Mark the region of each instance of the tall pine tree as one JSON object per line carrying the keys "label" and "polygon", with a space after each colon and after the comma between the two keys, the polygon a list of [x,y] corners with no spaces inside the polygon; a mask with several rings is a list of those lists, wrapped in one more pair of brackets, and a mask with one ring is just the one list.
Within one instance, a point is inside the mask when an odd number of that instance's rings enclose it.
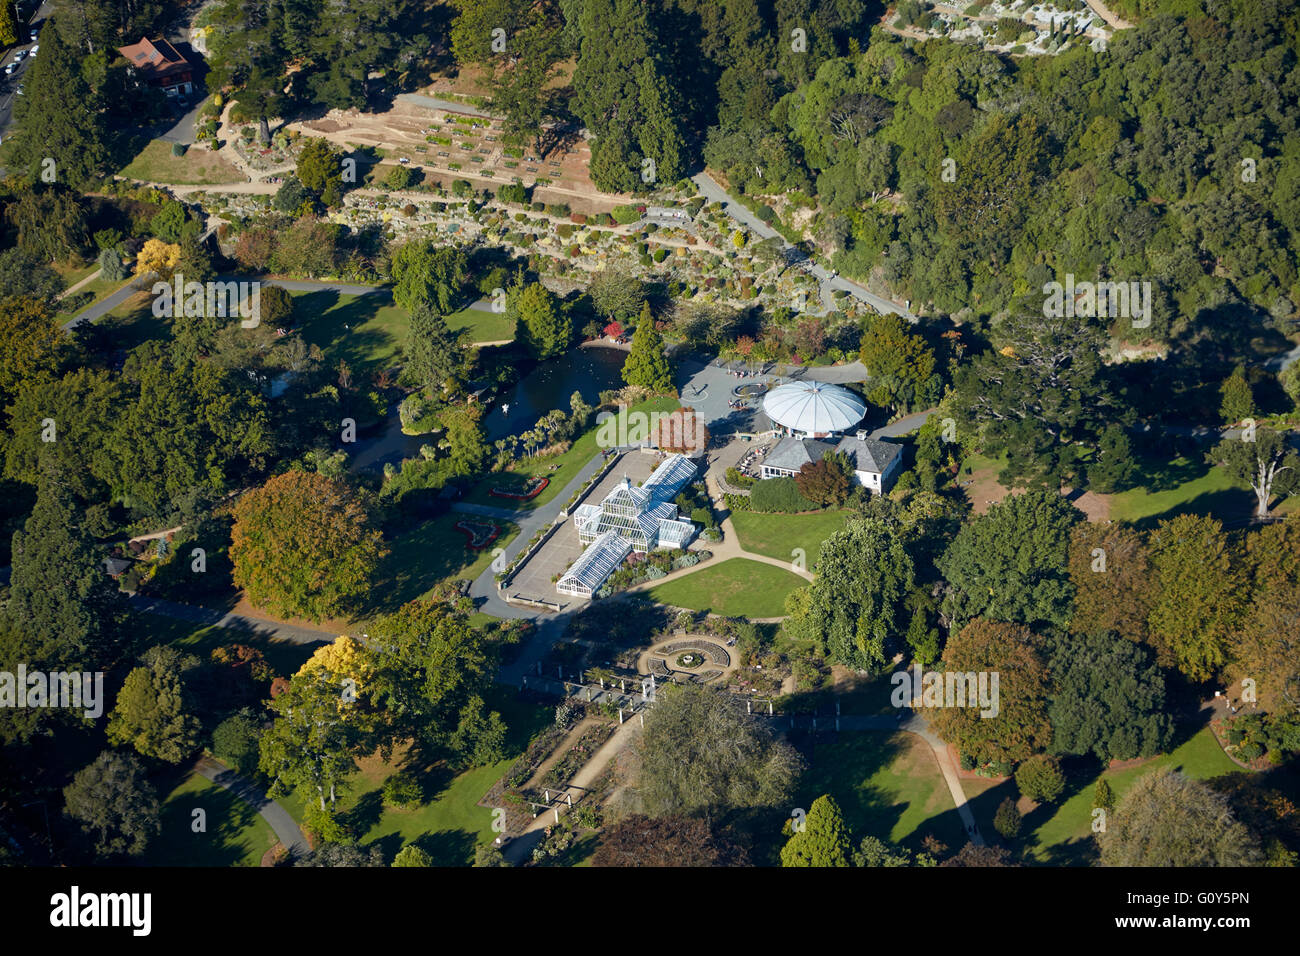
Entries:
{"label": "tall pine tree", "polygon": [[102,176],[107,157],[107,132],[102,114],[100,98],[87,84],[80,70],[80,58],[63,38],[57,20],[42,32],[42,52],[26,74],[24,96],[16,98],[15,118],[17,127],[12,164],[33,178],[48,182],[51,171],[57,182],[77,187],[84,187]]}
{"label": "tall pine tree", "polygon": [[94,670],[105,669],[116,660],[117,645],[116,628],[120,596],[106,572],[94,541],[81,523],[81,509],[56,475],[42,476],[36,503],[22,530],[14,533],[10,601],[6,611],[9,620],[36,637],[31,645],[36,661],[44,665]]}
{"label": "tall pine tree", "polygon": [[648,302],[643,307],[631,345],[631,350],[622,370],[623,379],[627,384],[646,388],[653,392],[660,393],[673,391],[673,372],[671,364],[665,355],[662,337],[655,327]]}

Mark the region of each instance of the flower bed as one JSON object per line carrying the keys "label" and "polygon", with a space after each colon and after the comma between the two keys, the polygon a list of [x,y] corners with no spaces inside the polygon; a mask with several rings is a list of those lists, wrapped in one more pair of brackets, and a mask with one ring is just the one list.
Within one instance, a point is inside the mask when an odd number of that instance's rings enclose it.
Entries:
{"label": "flower bed", "polygon": [[525,493],[512,492],[493,487],[489,491],[489,495],[523,501],[530,500],[542,492],[548,486],[550,478],[538,477]]}
{"label": "flower bed", "polygon": [[463,518],[453,526],[466,535],[468,548],[475,550],[481,550],[493,542],[500,534],[501,528],[493,522],[473,522]]}

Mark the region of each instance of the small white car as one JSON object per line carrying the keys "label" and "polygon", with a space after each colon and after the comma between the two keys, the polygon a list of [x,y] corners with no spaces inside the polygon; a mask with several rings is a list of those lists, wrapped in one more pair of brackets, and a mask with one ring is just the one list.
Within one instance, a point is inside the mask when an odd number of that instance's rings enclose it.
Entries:
{"label": "small white car", "polygon": [[30,42],[36,43],[38,39],[38,30],[32,30],[30,33]]}
{"label": "small white car", "polygon": [[17,61],[11,63],[6,66],[4,71],[6,75],[11,75],[15,72],[17,65]]}
{"label": "small white car", "polygon": [[34,58],[39,48],[38,44],[32,47],[28,55],[33,58]]}
{"label": "small white car", "polygon": [[27,55],[25,50],[17,50],[14,55],[14,62],[15,64],[19,62]]}

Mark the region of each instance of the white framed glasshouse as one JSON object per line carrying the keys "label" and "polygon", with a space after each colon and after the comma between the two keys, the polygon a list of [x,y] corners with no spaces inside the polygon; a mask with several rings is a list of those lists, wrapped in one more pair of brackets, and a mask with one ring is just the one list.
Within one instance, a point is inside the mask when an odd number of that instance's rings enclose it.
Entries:
{"label": "white framed glasshouse", "polygon": [[609,575],[615,571],[633,550],[632,542],[613,531],[608,531],[591,544],[566,572],[556,585],[558,592],[572,596],[591,597]]}

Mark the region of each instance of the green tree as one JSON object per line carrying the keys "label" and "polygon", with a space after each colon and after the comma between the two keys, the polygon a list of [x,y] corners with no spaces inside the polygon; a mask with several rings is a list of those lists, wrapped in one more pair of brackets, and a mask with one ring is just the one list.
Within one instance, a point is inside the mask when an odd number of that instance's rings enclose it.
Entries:
{"label": "green tree", "polygon": [[460,344],[462,333],[452,331],[441,314],[429,305],[422,302],[412,309],[404,372],[404,377],[416,386],[437,391],[464,372],[465,360]]}
{"label": "green tree", "polygon": [[1247,382],[1243,368],[1239,367],[1222,384],[1220,389],[1221,401],[1221,417],[1226,424],[1233,425],[1241,422],[1256,415],[1256,408],[1251,385]]}
{"label": "green tree", "polygon": [[1097,780],[1094,790],[1092,805],[1094,809],[1104,809],[1108,811],[1114,810],[1115,798],[1110,784],[1106,778],[1101,777]]}
{"label": "green tree", "polygon": [[956,628],[977,616],[1032,625],[1041,622],[1064,626],[1070,619],[1073,588],[1067,573],[1070,533],[1081,514],[1057,493],[1032,491],[1008,497],[965,525],[937,563],[950,588],[943,609]]}
{"label": "green tree", "polygon": [[573,336],[572,319],[560,301],[539,282],[516,281],[507,294],[507,316],[514,319],[515,337],[540,359],[550,358],[565,352]]}
{"label": "green tree", "polygon": [[259,769],[272,780],[269,792],[274,798],[296,790],[309,805],[316,803],[321,814],[329,814],[335,806],[340,789],[355,766],[354,753],[366,735],[360,722],[347,719],[346,709],[358,704],[345,702],[345,685],[324,670],[302,671],[289,681],[289,686],[270,702],[276,718],[259,740]]}
{"label": "green tree", "polygon": [[336,205],[341,201],[343,188],[342,154],[328,140],[318,137],[308,137],[297,156],[295,173],[298,180],[328,207]]}
{"label": "green tree", "polygon": [[913,403],[923,392],[935,370],[934,354],[921,336],[914,333],[906,320],[894,313],[872,317],[862,340],[859,357],[870,377],[868,400],[890,410]]}
{"label": "green tree", "polygon": [[482,631],[470,625],[467,614],[440,601],[412,601],[374,623],[370,633],[375,667],[370,693],[378,711],[386,716],[385,736],[389,744],[415,736],[428,737],[453,751],[461,765],[482,765],[493,761],[482,759],[501,743],[504,729],[498,713],[486,711],[482,698],[491,685],[492,659]]}
{"label": "green tree", "polygon": [[662,337],[656,329],[647,302],[643,307],[633,338],[629,355],[622,368],[622,377],[626,384],[643,387],[655,393],[666,393],[674,391],[672,366],[665,354]]}
{"label": "green tree", "polygon": [[697,812],[708,814],[737,809],[787,805],[801,762],[797,752],[758,717],[747,714],[727,693],[700,685],[663,689],[657,705],[648,713],[639,746],[640,764],[636,796],[652,817]]}
{"label": "green tree", "polygon": [[434,865],[432,858],[426,851],[414,844],[407,844],[400,849],[395,856],[391,865],[393,867],[430,867]]}
{"label": "green tree", "polygon": [[11,622],[38,637],[33,648],[35,659],[51,670],[63,665],[80,669],[92,661],[101,669],[114,662],[125,637],[119,632],[120,594],[104,571],[100,550],[83,525],[83,510],[56,476],[41,479],[35,504],[21,531],[14,532],[9,600],[5,612]]}
{"label": "green tree", "polygon": [[800,828],[796,830],[781,850],[780,856],[783,867],[848,867],[852,845],[851,836],[839,806],[831,795],[822,795],[814,800]]}
{"label": "green tree", "polygon": [[1287,497],[1300,489],[1300,455],[1291,449],[1285,434],[1269,429],[1259,428],[1250,436],[1228,437],[1219,442],[1206,456],[1211,463],[1222,463],[1233,481],[1250,489],[1256,496],[1256,515],[1261,518],[1268,518],[1270,504],[1274,497]]}
{"label": "green tree", "polygon": [[13,8],[6,4],[0,6],[0,48],[6,48],[17,43],[17,24]]}
{"label": "green tree", "polygon": [[1053,749],[1055,753],[1077,755],[1093,752],[1101,761],[1151,756],[1162,751],[1171,738],[1173,726],[1166,709],[1164,676],[1145,647],[1102,630],[1060,636],[1052,642],[1049,664],[1053,680],[1048,714],[1053,728]]}
{"label": "green tree", "polygon": [[65,813],[79,824],[83,832],[92,839],[96,852],[105,857],[122,855],[137,856],[143,852],[151,839],[161,832],[159,801],[137,758],[106,750],[91,764],[76,773],[71,784],[64,788]]}
{"label": "green tree", "polygon": [[49,181],[41,175],[52,171],[56,182],[78,188],[86,187],[100,178],[106,168],[108,135],[100,95],[91,89],[78,68],[79,58],[61,35],[61,18],[57,18],[41,35],[42,52],[24,76],[24,96],[17,98],[14,109],[15,126],[21,131],[14,138],[14,147],[7,164],[11,169],[22,170],[33,180]]}
{"label": "green tree", "polygon": [[1024,761],[1016,768],[1015,779],[1021,794],[1038,803],[1053,802],[1059,798],[1064,791],[1066,782],[1057,759],[1046,755],[1035,755]]}
{"label": "green tree", "polygon": [[1205,785],[1169,768],[1160,768],[1138,779],[1120,801],[1114,812],[1108,816],[1108,826],[1099,836],[1101,865],[1158,867],[1241,866],[1257,865],[1260,859],[1258,839],[1237,817],[1226,798]]}
{"label": "green tree", "polygon": [[401,246],[393,256],[392,273],[394,284],[394,299],[397,304],[413,312],[420,306],[429,307],[444,315],[454,312],[466,284],[468,272],[468,261],[464,251],[455,247],[437,247],[429,240],[413,239]]}
{"label": "green tree", "polygon": [[199,726],[198,719],[186,711],[182,681],[177,666],[180,655],[171,648],[163,648],[164,653],[154,654],[151,666],[137,667],[128,674],[118,695],[116,704],[109,716],[107,735],[110,743],[130,745],[143,756],[177,764],[192,753],[197,745]]}
{"label": "green tree", "polygon": [[1180,515],[1162,522],[1149,540],[1158,594],[1147,619],[1152,641],[1161,657],[1195,682],[1208,679],[1227,662],[1227,645],[1240,617],[1246,597],[1242,570],[1234,549],[1218,520],[1198,515]]}
{"label": "green tree", "polygon": [[1009,796],[1001,802],[993,818],[993,824],[998,833],[1006,839],[1013,840],[1019,835],[1022,827],[1022,817],[1014,801]]}
{"label": "green tree", "polygon": [[249,713],[241,712],[224,719],[212,732],[212,751],[216,757],[224,761],[241,774],[248,774],[257,772],[261,729],[258,723]]}
{"label": "green tree", "polygon": [[880,673],[904,635],[905,621],[901,608],[903,600],[914,585],[914,565],[897,530],[880,519],[852,520],[823,543],[809,595],[808,630],[819,640],[832,660],[853,668]]}

